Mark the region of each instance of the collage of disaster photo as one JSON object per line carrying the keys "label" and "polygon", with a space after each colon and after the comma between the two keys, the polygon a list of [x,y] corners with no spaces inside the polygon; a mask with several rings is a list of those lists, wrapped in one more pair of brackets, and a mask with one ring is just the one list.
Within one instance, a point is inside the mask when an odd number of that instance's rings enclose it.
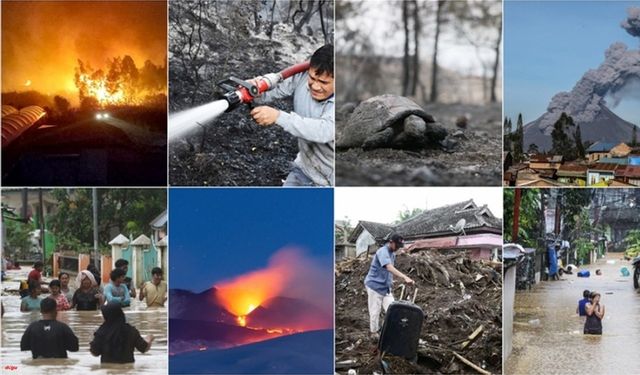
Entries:
{"label": "collage of disaster photo", "polygon": [[0,0],[0,94],[1,116],[0,177],[0,374],[131,375],[377,375],[400,374],[538,375],[640,375],[640,127],[640,0]]}

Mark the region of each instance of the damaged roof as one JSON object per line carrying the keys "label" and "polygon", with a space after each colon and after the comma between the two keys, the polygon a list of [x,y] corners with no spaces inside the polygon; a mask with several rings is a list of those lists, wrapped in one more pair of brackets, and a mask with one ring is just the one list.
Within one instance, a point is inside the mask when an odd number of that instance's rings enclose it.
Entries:
{"label": "damaged roof", "polygon": [[502,220],[494,216],[486,205],[478,207],[472,199],[470,200],[429,210],[423,212],[396,225],[392,225],[363,221],[359,222],[349,239],[350,243],[355,241],[364,228],[379,241],[384,239],[388,234],[393,232],[401,234],[408,240],[433,237],[450,236],[455,233],[451,230],[461,219],[465,220],[464,230],[467,234],[483,232],[502,233]]}

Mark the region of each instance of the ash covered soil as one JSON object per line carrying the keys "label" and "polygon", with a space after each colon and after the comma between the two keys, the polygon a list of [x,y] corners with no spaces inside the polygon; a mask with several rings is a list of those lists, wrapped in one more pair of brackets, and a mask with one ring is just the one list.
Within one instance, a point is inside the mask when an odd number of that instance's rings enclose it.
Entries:
{"label": "ash covered soil", "polygon": [[[359,148],[338,151],[336,155],[336,185],[341,186],[417,186],[421,185],[442,186],[499,186],[501,182],[501,103],[495,103],[490,105],[448,104],[429,104],[423,107],[426,112],[434,116],[449,133],[447,140],[449,146],[419,150],[402,150],[386,148],[365,151]],[[461,129],[456,126],[456,120],[463,115],[469,120],[466,129]]]}
{"label": "ash covered soil", "polygon": [[[198,127],[186,137],[172,141],[169,146],[170,185],[235,186],[281,186],[289,172],[298,150],[297,139],[276,125],[261,127],[251,118],[249,105],[241,105]],[[214,87],[216,83],[231,76],[248,79],[280,70],[309,58],[315,49],[322,44],[312,37],[296,35],[277,25],[272,40],[262,34],[236,40],[237,34],[224,32],[215,27],[206,40],[205,57],[207,61],[202,70],[213,72],[210,81],[196,87],[188,81],[170,78],[170,95],[173,105],[172,114],[220,98],[221,92]],[[266,105],[289,112],[293,109],[292,100],[279,100]],[[200,98],[194,104],[190,100],[192,96]]]}
{"label": "ash covered soil", "polygon": [[[502,373],[502,284],[500,268],[478,261],[471,260],[463,253],[422,251],[415,254],[397,256],[395,266],[415,281],[418,291],[415,303],[421,307],[425,315],[420,336],[417,364],[397,357],[385,356],[384,360],[390,365],[387,373],[403,374],[428,373],[460,374],[477,372],[454,356],[454,351],[468,360],[492,373]],[[364,279],[369,269],[370,259],[357,258],[338,262],[336,268],[336,371],[345,375],[349,369],[356,369],[359,374],[383,373],[376,349],[377,342],[370,337],[366,290],[364,286]],[[484,328],[474,341],[463,349],[462,344],[480,325]],[[398,287],[394,293],[397,299],[400,293]],[[412,287],[408,294],[413,295]]]}

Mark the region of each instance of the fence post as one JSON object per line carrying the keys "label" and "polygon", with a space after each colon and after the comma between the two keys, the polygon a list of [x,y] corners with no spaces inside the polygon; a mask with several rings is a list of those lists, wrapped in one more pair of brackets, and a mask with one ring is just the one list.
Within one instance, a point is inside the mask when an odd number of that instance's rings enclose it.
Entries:
{"label": "fence post", "polygon": [[53,266],[52,268],[53,272],[53,276],[56,277],[59,275],[60,271],[60,262],[59,264],[60,258],[60,253],[58,252],[54,252],[53,255]]}
{"label": "fence post", "polygon": [[160,253],[158,257],[158,265],[163,271],[164,281],[168,283],[168,276],[169,274],[167,266],[168,254],[168,236],[164,236],[157,244]]}
{"label": "fence post", "polygon": [[[122,258],[122,252],[123,248],[127,247],[129,243],[129,239],[120,233],[118,236],[117,236],[108,243],[111,247],[111,262],[115,262],[115,260]],[[112,268],[114,263],[110,263]]]}
{"label": "fence post", "polygon": [[143,268],[144,264],[143,249],[150,247],[151,241],[148,237],[142,234],[130,243],[133,247],[132,260],[132,265],[129,266],[133,268],[132,278],[134,285],[138,286],[143,280],[144,274],[144,270]]}

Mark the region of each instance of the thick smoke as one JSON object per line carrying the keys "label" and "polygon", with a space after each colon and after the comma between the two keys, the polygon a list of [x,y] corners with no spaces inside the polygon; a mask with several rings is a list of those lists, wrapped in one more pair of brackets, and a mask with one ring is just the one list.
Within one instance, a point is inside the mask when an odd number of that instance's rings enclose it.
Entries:
{"label": "thick smoke", "polygon": [[[617,42],[611,45],[605,52],[605,61],[596,69],[592,69],[585,73],[570,92],[562,92],[555,95],[552,99],[545,113],[538,124],[545,134],[550,135],[554,124],[564,111],[572,116],[577,123],[589,123],[595,120],[607,103],[605,98],[613,98],[612,105],[617,105],[624,95],[629,93],[631,88],[635,86],[640,76],[640,50],[629,50],[625,44]],[[628,12],[629,16],[621,25],[629,34],[640,37],[640,8],[630,8]]]}
{"label": "thick smoke", "polygon": [[621,23],[621,26],[631,35],[636,37],[640,37],[640,8],[636,8],[632,7],[633,8],[628,9],[628,18]]}

